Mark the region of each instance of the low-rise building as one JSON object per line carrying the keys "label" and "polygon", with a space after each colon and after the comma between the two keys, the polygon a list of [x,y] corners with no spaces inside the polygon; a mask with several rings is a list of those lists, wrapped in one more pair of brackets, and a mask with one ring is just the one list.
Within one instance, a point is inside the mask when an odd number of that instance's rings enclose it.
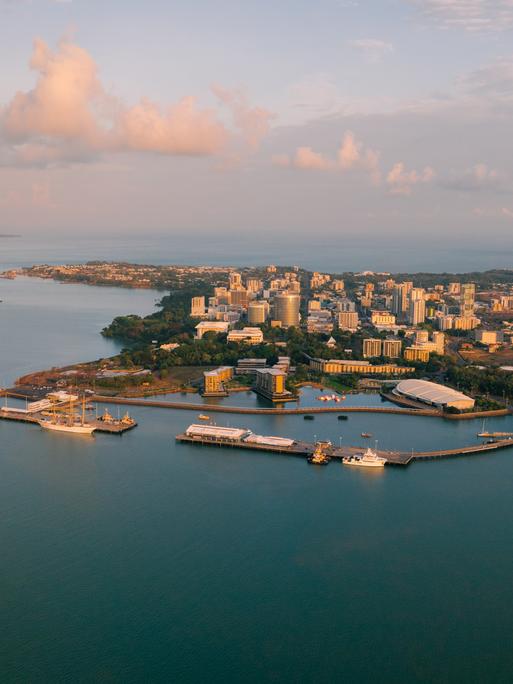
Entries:
{"label": "low-rise building", "polygon": [[196,339],[200,340],[207,333],[212,332],[216,334],[225,334],[229,331],[230,323],[226,321],[202,321],[195,326],[196,332]]}
{"label": "low-rise building", "polygon": [[309,364],[311,369],[318,372],[329,374],[354,374],[377,375],[398,375],[409,374],[416,369],[409,367],[398,366],[395,364],[385,364],[373,365],[368,361],[347,360],[329,359],[331,360],[317,359],[311,359]]}
{"label": "low-rise building", "polygon": [[423,346],[417,345],[413,345],[404,349],[404,360],[411,361],[428,362],[430,355],[430,350]]}
{"label": "low-rise building", "polygon": [[228,342],[243,343],[254,345],[255,344],[261,344],[263,341],[263,333],[261,329],[256,327],[245,327],[239,330],[232,330],[228,333],[227,340]]}
{"label": "low-rise building", "polygon": [[371,323],[376,326],[384,326],[395,325],[396,321],[396,317],[394,314],[387,311],[381,311],[373,310],[371,313]]}

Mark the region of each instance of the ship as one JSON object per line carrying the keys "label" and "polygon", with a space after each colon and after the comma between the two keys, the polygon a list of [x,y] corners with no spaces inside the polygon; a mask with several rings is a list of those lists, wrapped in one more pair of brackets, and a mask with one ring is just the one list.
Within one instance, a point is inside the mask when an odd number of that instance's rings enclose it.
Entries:
{"label": "ship", "polygon": [[383,467],[386,463],[386,459],[379,456],[376,452],[369,448],[362,454],[344,457],[342,461],[344,465],[363,467]]}
{"label": "ship", "polygon": [[372,434],[370,433],[362,432],[361,435],[362,438],[371,438],[372,436]]}
{"label": "ship", "polygon": [[48,430],[67,433],[70,434],[91,435],[96,428],[94,424],[87,422],[85,418],[85,396],[82,403],[82,410],[81,415],[76,415],[74,410],[73,399],[70,398],[69,406],[65,415],[58,414],[55,403],[54,402],[52,413],[50,418],[45,418],[38,421],[41,428]]}
{"label": "ship", "polygon": [[305,420],[314,420],[315,417],[314,416],[310,414],[307,414],[303,416],[304,421]]}
{"label": "ship", "polygon": [[211,418],[207,415],[203,414],[199,414],[198,419],[205,421],[211,420],[209,419]]}

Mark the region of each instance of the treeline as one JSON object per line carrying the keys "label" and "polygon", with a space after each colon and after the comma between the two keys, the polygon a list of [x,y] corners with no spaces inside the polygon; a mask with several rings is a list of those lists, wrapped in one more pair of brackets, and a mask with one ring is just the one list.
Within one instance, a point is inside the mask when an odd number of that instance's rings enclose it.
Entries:
{"label": "treeline", "polygon": [[489,394],[498,397],[513,398],[513,374],[496,368],[489,368],[483,369],[472,367],[462,367],[453,365],[449,367],[447,371],[447,380],[452,384],[462,390],[475,394]]}

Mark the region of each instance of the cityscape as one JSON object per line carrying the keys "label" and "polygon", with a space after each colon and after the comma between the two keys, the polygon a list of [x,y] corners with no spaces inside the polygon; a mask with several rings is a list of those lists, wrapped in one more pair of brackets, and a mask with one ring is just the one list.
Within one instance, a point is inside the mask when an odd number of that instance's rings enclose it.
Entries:
{"label": "cityscape", "polygon": [[0,0],[0,632],[0,684],[504,684],[513,681],[513,505],[513,0],[195,0],[109,0]]}

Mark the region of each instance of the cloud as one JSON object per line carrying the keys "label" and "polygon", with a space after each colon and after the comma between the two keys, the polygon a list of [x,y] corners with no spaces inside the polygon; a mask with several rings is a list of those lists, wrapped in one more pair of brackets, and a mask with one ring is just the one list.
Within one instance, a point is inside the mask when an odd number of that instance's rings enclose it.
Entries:
{"label": "cloud", "polygon": [[304,170],[341,171],[357,170],[368,172],[373,182],[380,183],[379,153],[367,147],[350,131],[346,131],[341,144],[336,154],[336,158],[332,159],[314,151],[311,147],[303,146],[297,148],[292,158],[288,155],[281,154],[272,156],[272,165],[284,167],[292,167]]}
{"label": "cloud", "polygon": [[495,169],[490,169],[485,163],[479,163],[459,174],[453,173],[447,178],[440,181],[441,186],[448,189],[466,192],[474,191],[478,191],[486,189],[499,190],[503,184],[503,180],[500,175]]}
{"label": "cloud", "polygon": [[270,123],[275,116],[273,113],[260,107],[251,107],[248,102],[245,94],[241,90],[230,91],[218,85],[213,85],[212,90],[218,99],[231,111],[235,127],[242,133],[246,142],[252,150],[256,150],[265,136],[269,133],[270,127]]}
{"label": "cloud", "polygon": [[420,183],[429,183],[435,178],[435,171],[427,165],[421,173],[414,170],[407,171],[403,162],[396,162],[389,172],[386,179],[389,189],[390,194],[401,195],[410,195],[414,186]]}
{"label": "cloud", "polygon": [[88,161],[104,153],[125,152],[149,152],[172,155],[210,156],[223,153],[230,143],[241,136],[252,151],[256,150],[264,136],[268,133],[271,113],[257,107],[250,107],[245,97],[240,93],[217,88],[216,92],[220,100],[232,113],[236,133],[222,122],[215,110],[200,108],[194,97],[185,97],[175,104],[163,106],[146,98],[131,106],[107,93],[99,78],[96,65],[86,50],[68,41],[62,41],[54,52],[39,38],[35,43],[29,66],[39,74],[34,88],[27,92],[18,92],[0,112],[0,132],[9,145],[9,150],[2,153],[2,163],[39,166],[74,161]]}
{"label": "cloud", "polygon": [[350,45],[363,53],[368,62],[372,63],[376,63],[380,61],[388,54],[392,53],[394,50],[393,44],[382,40],[368,38],[370,39],[359,39],[350,41]]}
{"label": "cloud", "polygon": [[472,33],[504,31],[513,28],[513,3],[509,0],[405,0],[410,4],[417,6],[425,17],[443,29],[461,29]]}

